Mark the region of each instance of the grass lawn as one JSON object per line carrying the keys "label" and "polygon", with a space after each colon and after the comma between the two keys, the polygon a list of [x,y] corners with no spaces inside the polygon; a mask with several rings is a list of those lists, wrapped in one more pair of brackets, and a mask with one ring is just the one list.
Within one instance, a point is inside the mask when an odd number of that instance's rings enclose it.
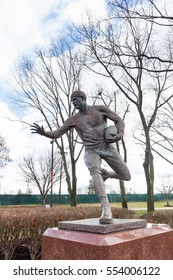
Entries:
{"label": "grass lawn", "polygon": [[[147,208],[147,202],[128,202],[128,207],[129,209],[142,208]],[[166,209],[168,207],[165,207],[166,203],[165,201],[156,201],[154,204],[155,208],[162,208]],[[122,206],[121,202],[111,202],[111,206],[114,207],[116,207],[121,208]],[[100,204],[98,203],[92,204],[88,204],[86,203],[84,204],[78,204],[78,206],[83,206],[81,205],[88,206],[86,205],[91,206],[95,206]],[[173,206],[173,200],[168,202],[171,203],[169,204]]]}
{"label": "grass lawn", "polygon": [[[147,208],[147,202],[128,202],[128,207],[129,209],[136,208]],[[167,204],[166,203],[166,201],[155,201],[154,204],[155,209],[158,208],[168,208],[164,206]],[[117,207],[121,207],[121,203],[116,203],[115,202],[115,206],[117,204]],[[169,201],[171,202],[169,204],[173,206],[173,201]]]}
{"label": "grass lawn", "polygon": [[[147,202],[128,202],[128,207],[129,211],[131,208],[132,210],[135,209],[134,212],[135,212],[134,217],[135,218],[137,218],[147,213]],[[165,201],[157,201],[154,203],[155,209],[157,212],[157,208],[165,210],[169,208],[164,206],[166,205],[166,203]],[[111,203],[112,208],[113,207],[116,207],[121,208],[122,206],[121,202],[113,202],[115,203]],[[77,206],[95,206],[100,204],[80,204]],[[170,203],[169,204],[173,206],[173,200],[168,202]],[[172,206],[172,210],[173,212],[173,208]]]}

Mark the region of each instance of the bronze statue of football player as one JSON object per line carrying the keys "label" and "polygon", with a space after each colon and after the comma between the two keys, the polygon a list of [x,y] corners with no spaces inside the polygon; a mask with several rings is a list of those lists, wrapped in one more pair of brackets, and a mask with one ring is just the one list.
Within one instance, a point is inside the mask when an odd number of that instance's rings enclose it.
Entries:
{"label": "bronze statue of football player", "polygon": [[[53,131],[45,131],[43,127],[35,123],[31,127],[31,131],[50,138],[55,139],[60,137],[72,128],[75,128],[81,139],[85,147],[84,161],[88,168],[92,177],[92,181],[95,192],[98,196],[101,205],[102,213],[98,223],[105,224],[109,224],[113,222],[111,209],[106,192],[104,181],[109,178],[113,178],[128,181],[132,178],[127,166],[116,149],[113,143],[122,139],[124,132],[124,121],[115,113],[106,106],[102,105],[97,105],[89,106],[87,103],[87,98],[85,93],[80,90],[76,90],[71,95],[71,101],[76,109],[78,109],[77,113],[66,120],[62,126]],[[101,163],[104,159],[113,171],[109,171],[101,168]],[[107,128],[107,119],[111,120],[114,124],[115,130],[112,126]]]}

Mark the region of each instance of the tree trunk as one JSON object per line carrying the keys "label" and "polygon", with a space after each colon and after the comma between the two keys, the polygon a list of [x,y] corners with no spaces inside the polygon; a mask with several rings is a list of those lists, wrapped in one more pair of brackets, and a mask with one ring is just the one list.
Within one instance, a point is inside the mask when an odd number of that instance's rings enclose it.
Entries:
{"label": "tree trunk", "polygon": [[166,200],[166,204],[167,202],[166,206],[171,206],[169,204],[169,200]]}
{"label": "tree trunk", "polygon": [[46,195],[42,194],[42,205],[44,206],[46,202]]}
{"label": "tree trunk", "polygon": [[122,204],[122,208],[128,208],[127,202],[125,189],[125,185],[123,180],[119,180],[119,183],[121,192]]}
{"label": "tree trunk", "polygon": [[76,169],[76,163],[74,159],[72,162],[72,182],[71,197],[71,206],[77,206],[77,184]]}
{"label": "tree trunk", "polygon": [[[128,208],[127,200],[126,197],[125,184],[123,180],[119,180],[119,184],[121,193],[122,203],[122,208]],[[122,140],[122,145],[124,153],[124,160],[126,163],[127,159],[127,152],[124,140]],[[120,154],[120,149],[118,141],[116,144],[117,150]]]}
{"label": "tree trunk", "polygon": [[61,141],[61,146],[62,147],[58,146],[59,147],[61,152],[62,160],[63,165],[65,174],[66,175],[66,179],[67,187],[69,195],[71,194],[71,183],[70,176],[69,172],[68,165],[65,152],[64,153],[65,149],[63,143],[63,141]]}
{"label": "tree trunk", "polygon": [[154,187],[154,171],[153,156],[152,154],[150,145],[146,145],[145,155],[145,159],[143,164],[145,175],[147,186],[147,211],[149,212],[154,211],[154,195],[153,191]]}
{"label": "tree trunk", "polygon": [[76,190],[74,189],[72,189],[71,196],[71,206],[77,206],[77,199]]}

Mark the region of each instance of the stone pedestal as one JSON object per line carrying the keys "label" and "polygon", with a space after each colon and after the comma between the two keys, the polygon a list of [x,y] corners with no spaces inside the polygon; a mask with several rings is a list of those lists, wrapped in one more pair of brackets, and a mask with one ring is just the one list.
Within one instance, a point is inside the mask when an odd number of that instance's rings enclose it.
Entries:
{"label": "stone pedestal", "polygon": [[[42,238],[42,260],[173,260],[173,230],[168,225],[146,224],[145,220],[136,220],[136,222],[133,220],[114,220],[114,225],[99,225],[98,219],[87,219],[89,220],[78,221],[62,222],[58,224],[59,228],[51,228],[46,230]],[[119,227],[119,231],[115,230]],[[113,232],[111,228],[114,228]]]}

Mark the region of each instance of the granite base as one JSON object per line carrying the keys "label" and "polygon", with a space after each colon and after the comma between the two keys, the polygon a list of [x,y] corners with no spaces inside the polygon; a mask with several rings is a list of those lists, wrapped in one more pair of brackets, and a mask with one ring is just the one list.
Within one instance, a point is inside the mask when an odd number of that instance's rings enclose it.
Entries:
{"label": "granite base", "polygon": [[159,224],[147,224],[146,227],[103,234],[90,232],[78,231],[64,229],[52,228],[46,230],[42,237],[42,260],[173,260],[173,230],[167,225]]}
{"label": "granite base", "polygon": [[113,219],[113,223],[111,224],[100,224],[98,218],[92,218],[90,219],[77,220],[67,221],[63,221],[58,223],[58,228],[61,229],[65,229],[70,230],[90,232],[97,233],[105,234],[108,233],[115,232],[132,229],[141,228],[145,227],[147,224],[146,220],[142,219]]}

